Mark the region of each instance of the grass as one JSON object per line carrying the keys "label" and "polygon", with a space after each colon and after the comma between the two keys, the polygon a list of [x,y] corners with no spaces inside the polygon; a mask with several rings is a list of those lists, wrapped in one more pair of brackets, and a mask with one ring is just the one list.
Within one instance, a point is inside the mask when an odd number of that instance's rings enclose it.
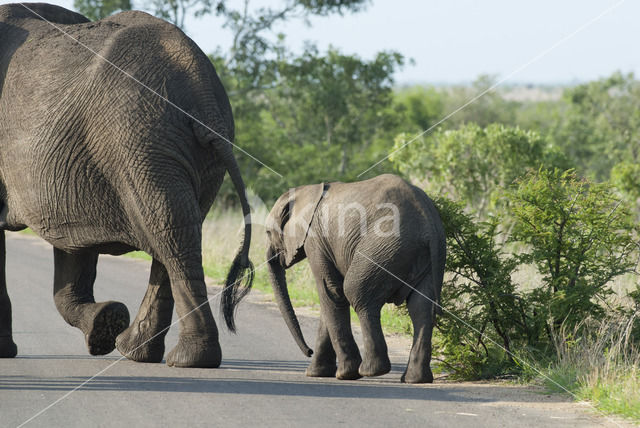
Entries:
{"label": "grass", "polygon": [[591,402],[597,410],[607,414],[616,414],[630,419],[636,423],[640,423],[640,350],[633,345],[630,339],[634,323],[637,319],[635,313],[626,318],[615,317],[599,322],[587,320],[572,332],[563,331],[555,338],[557,359],[541,370],[549,379],[542,379],[542,383],[550,390],[556,392],[570,391],[577,399]]}

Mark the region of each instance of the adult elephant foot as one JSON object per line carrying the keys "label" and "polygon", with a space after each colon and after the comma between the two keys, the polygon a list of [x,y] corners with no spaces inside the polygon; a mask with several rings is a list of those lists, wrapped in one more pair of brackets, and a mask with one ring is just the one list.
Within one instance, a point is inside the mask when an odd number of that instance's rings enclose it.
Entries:
{"label": "adult elephant foot", "polygon": [[17,346],[13,341],[11,336],[0,336],[0,358],[14,358],[17,354]]}
{"label": "adult elephant foot", "polygon": [[379,355],[374,356],[371,358],[366,357],[360,365],[359,370],[360,375],[370,377],[376,376],[380,376],[390,372],[391,368],[391,364],[387,354],[379,356]]}
{"label": "adult elephant foot", "polygon": [[159,333],[155,336],[147,337],[140,332],[140,324],[135,323],[118,335],[116,339],[116,348],[122,355],[131,360],[138,362],[157,363],[161,362],[165,351],[164,339],[166,331]]}
{"label": "adult elephant foot", "polygon": [[76,253],[69,253],[54,247],[54,301],[57,309],[68,324],[78,328],[84,333],[89,353],[93,355],[103,355],[109,353],[115,349],[115,338],[128,327],[130,319],[128,310],[123,303],[112,301],[96,303],[93,294],[93,287],[96,276],[96,267],[98,260],[98,253],[91,251]]}
{"label": "adult elephant foot", "polygon": [[162,361],[165,349],[164,340],[170,326],[174,304],[168,276],[165,268],[158,260],[154,259],[152,265],[148,288],[135,320],[129,327],[116,338],[116,346],[119,352],[128,359],[139,362],[157,363]]}
{"label": "adult elephant foot", "polygon": [[174,367],[213,368],[220,367],[222,357],[221,348],[217,340],[206,339],[197,335],[189,336],[181,335],[178,343],[174,349],[167,354],[166,365]]}
{"label": "adult elephant foot", "polygon": [[85,336],[88,349],[91,355],[104,355],[109,353],[115,349],[117,336],[127,328],[129,324],[129,313],[127,308],[123,303],[112,301],[90,304],[95,307],[95,311],[92,317],[88,317],[87,326],[85,332]]}
{"label": "adult elephant foot", "polygon": [[416,367],[409,367],[401,377],[401,383],[433,383],[433,375],[431,370],[429,367],[423,368],[425,367],[420,368]]}

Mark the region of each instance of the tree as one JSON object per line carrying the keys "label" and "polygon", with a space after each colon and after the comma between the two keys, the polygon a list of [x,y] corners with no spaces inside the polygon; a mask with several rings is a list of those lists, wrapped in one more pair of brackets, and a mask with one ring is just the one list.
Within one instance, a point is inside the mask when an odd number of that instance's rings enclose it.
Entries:
{"label": "tree", "polygon": [[228,70],[222,57],[214,60],[221,75],[235,78],[223,82],[232,95],[240,91],[243,96],[236,97],[233,104],[237,139],[245,149],[286,177],[284,181],[251,160],[239,158],[245,179],[261,197],[272,200],[289,186],[321,181],[352,180],[376,158],[390,149],[393,135],[397,132],[401,114],[394,108],[392,94],[392,72],[403,63],[403,59],[398,53],[382,52],[368,62],[356,56],[343,54],[332,48],[323,54],[310,44],[301,55],[293,55],[282,49],[266,70],[272,70],[261,75],[263,85],[270,76],[270,89],[261,88],[245,89],[251,85],[240,78],[247,75]]}
{"label": "tree", "polygon": [[530,309],[527,304],[519,295],[511,278],[518,265],[517,258],[505,254],[498,243],[500,219],[494,216],[489,222],[480,222],[464,212],[464,206],[441,196],[435,200],[445,227],[447,238],[447,255],[446,270],[449,274],[442,288],[442,305],[445,309],[443,317],[438,320],[434,348],[436,354],[442,355],[447,370],[455,378],[484,378],[514,370],[516,366],[512,354],[524,346],[535,343],[535,333],[530,332]]}
{"label": "tree", "polygon": [[[496,76],[483,74],[479,76],[470,86],[463,85],[455,86],[448,91],[445,100],[445,115],[449,115],[464,106],[464,108],[458,111],[446,121],[446,127],[450,129],[456,128],[469,123],[475,123],[482,127],[486,127],[491,124],[498,123],[509,125],[515,125],[515,113],[520,103],[514,101],[510,101],[503,98],[496,88],[492,89],[496,82]],[[467,105],[472,100],[474,101]]]}
{"label": "tree", "polygon": [[521,258],[522,263],[533,263],[541,274],[544,285],[532,291],[527,300],[539,308],[537,315],[542,323],[546,323],[549,335],[564,323],[570,330],[586,317],[603,318],[607,304],[606,297],[613,292],[606,286],[615,278],[626,273],[633,272],[637,263],[638,237],[639,229],[628,206],[618,198],[610,185],[606,183],[595,183],[579,177],[573,170],[566,171],[541,169],[519,180],[514,189],[508,193],[511,211],[515,221],[512,240],[528,245],[528,250]]}
{"label": "tree", "polygon": [[132,5],[130,0],[74,0],[74,8],[81,14],[94,21],[102,19],[118,11],[131,10]]}
{"label": "tree", "polygon": [[[427,86],[411,86],[413,87],[395,89],[395,102],[406,111],[406,123],[403,124],[405,132],[410,133],[418,133],[428,129],[445,116],[445,105],[446,93],[433,87]],[[444,124],[443,128],[448,127],[448,124]]]}
{"label": "tree", "polygon": [[214,10],[219,11],[224,8],[224,2],[220,1],[216,2],[212,0],[149,0],[141,6],[150,11],[156,16],[164,19],[185,30],[185,20],[188,15],[192,13],[197,17],[203,16],[210,13]]}
{"label": "tree", "polygon": [[640,202],[640,163],[627,160],[614,165],[610,173],[612,184],[620,191],[631,201],[636,203]]}
{"label": "tree", "polygon": [[599,180],[605,180],[609,178],[612,167],[621,161],[640,162],[640,82],[635,79],[632,73],[625,75],[618,72],[607,78],[580,85],[565,91],[564,97],[567,105],[566,111],[557,117],[558,121],[551,135],[554,142],[565,151],[573,163],[581,172]]}
{"label": "tree", "polygon": [[502,206],[504,202],[501,198],[502,188],[509,185],[529,169],[538,169],[541,165],[556,166],[565,166],[566,161],[558,151],[537,133],[520,129],[496,124],[483,128],[475,124],[467,124],[456,130],[440,130],[406,145],[410,135],[401,134],[396,137],[395,147],[397,151],[392,154],[391,160],[398,170],[413,180],[424,183],[429,194],[444,194],[466,205],[483,217],[491,210]]}
{"label": "tree", "polygon": [[120,10],[129,10],[134,6],[143,9],[148,10],[156,16],[163,18],[184,29],[185,18],[190,14],[199,17],[213,13],[225,18],[227,26],[231,27],[235,34],[234,42],[238,42],[238,46],[244,42],[251,41],[263,37],[259,34],[266,30],[270,30],[274,24],[296,17],[305,18],[311,15],[325,16],[333,13],[356,12],[365,8],[369,0],[287,0],[280,2],[280,8],[266,7],[260,7],[253,11],[250,5],[250,0],[244,0],[240,9],[230,8],[228,0],[141,0],[140,4],[131,5],[130,0],[75,0],[74,7],[81,13],[93,20],[101,19]]}

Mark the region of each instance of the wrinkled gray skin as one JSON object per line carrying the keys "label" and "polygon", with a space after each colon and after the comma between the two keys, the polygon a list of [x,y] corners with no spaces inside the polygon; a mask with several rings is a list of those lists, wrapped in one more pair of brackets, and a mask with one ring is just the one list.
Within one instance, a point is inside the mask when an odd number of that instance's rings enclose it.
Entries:
{"label": "wrinkled gray skin", "polygon": [[[380,322],[380,310],[386,302],[400,304],[406,301],[414,329],[414,339],[407,368],[401,379],[405,383],[428,383],[434,381],[430,367],[432,330],[439,307],[432,303],[439,301],[443,278],[446,254],[444,229],[438,212],[433,203],[423,191],[396,176],[387,174],[363,182],[308,185],[290,190],[277,200],[267,219],[268,246],[267,257],[271,280],[280,310],[294,338],[305,355],[314,357],[305,374],[315,377],[336,377],[340,379],[356,379],[362,376],[377,376],[389,372],[391,367],[386,345]],[[306,257],[315,278],[320,301],[321,315],[315,354],[306,345],[288,295],[285,270]],[[361,323],[364,340],[364,353],[362,358],[352,335],[349,310],[350,305],[355,309]],[[395,224],[392,208],[382,204],[392,204],[398,209]],[[393,275],[408,283],[418,291],[414,291]]]}
{"label": "wrinkled gray skin", "polygon": [[[54,246],[54,299],[57,308],[67,322],[83,331],[91,354],[106,354],[116,347],[125,356],[135,361],[156,362],[163,358],[165,329],[170,325],[174,301],[181,320],[179,342],[167,356],[167,364],[185,367],[218,367],[221,360],[218,332],[207,298],[201,259],[201,226],[227,171],[240,197],[246,224],[243,244],[232,266],[223,302],[226,321],[233,330],[233,307],[250,285],[240,288],[235,282],[250,265],[248,254],[250,239],[249,210],[245,189],[230,145],[221,136],[233,142],[234,124],[228,99],[210,61],[192,41],[173,25],[140,12],[125,12],[91,24],[85,17],[56,6],[26,3],[28,7],[60,29],[55,28],[18,4],[0,6],[0,270],[0,357],[14,357],[17,351],[11,333],[11,304],[6,290],[4,230],[19,230],[28,227]],[[153,256],[149,286],[138,314],[130,327],[127,308],[119,302],[96,303],[92,293],[99,253],[120,254],[136,249],[144,250]],[[211,132],[105,61],[104,58],[189,113],[218,133]]]}

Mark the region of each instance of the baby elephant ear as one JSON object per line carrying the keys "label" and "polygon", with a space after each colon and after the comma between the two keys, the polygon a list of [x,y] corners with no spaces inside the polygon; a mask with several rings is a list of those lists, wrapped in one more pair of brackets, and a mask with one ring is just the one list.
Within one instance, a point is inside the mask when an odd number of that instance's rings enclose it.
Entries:
{"label": "baby elephant ear", "polygon": [[287,267],[303,259],[305,256],[303,249],[313,218],[324,192],[324,183],[319,184],[304,186],[293,189],[289,192],[289,218],[283,229],[283,234],[285,250],[285,259]]}

